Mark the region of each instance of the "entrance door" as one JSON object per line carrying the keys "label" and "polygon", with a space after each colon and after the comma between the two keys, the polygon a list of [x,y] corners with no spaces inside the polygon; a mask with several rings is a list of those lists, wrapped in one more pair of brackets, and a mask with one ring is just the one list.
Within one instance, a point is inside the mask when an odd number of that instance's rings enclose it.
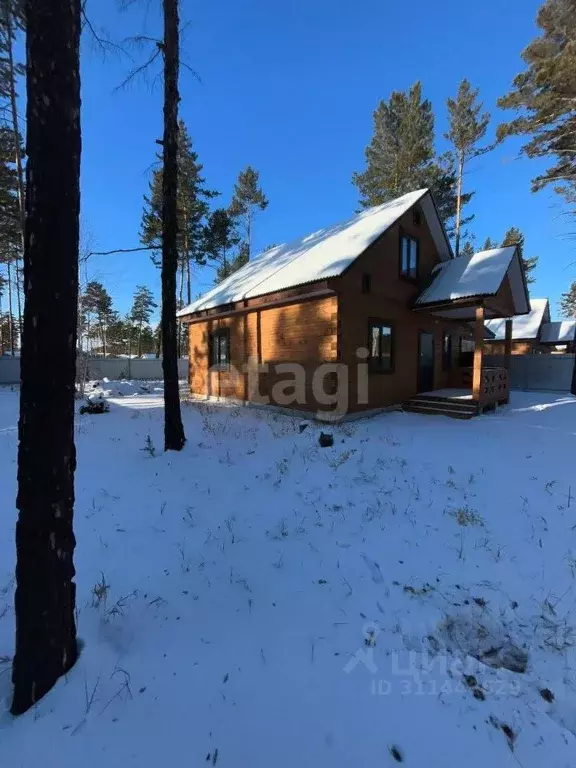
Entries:
{"label": "entrance door", "polygon": [[428,392],[434,390],[434,366],[435,354],[434,335],[431,333],[420,331],[419,336],[418,365],[418,392]]}

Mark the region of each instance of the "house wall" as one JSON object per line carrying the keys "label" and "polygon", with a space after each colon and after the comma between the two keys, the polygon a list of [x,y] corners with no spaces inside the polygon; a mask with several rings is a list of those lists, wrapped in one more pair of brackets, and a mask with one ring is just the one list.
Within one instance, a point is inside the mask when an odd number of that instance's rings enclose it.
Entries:
{"label": "house wall", "polygon": [[[231,316],[204,320],[189,325],[190,359],[190,387],[193,394],[211,397],[228,397],[243,400],[264,401],[288,407],[316,410],[324,406],[313,397],[311,385],[314,373],[321,364],[335,360],[337,348],[337,296],[300,300],[279,307],[251,309]],[[211,333],[224,327],[230,330],[230,370],[209,370],[209,338]],[[304,401],[288,404],[284,399],[290,399],[290,388],[283,389],[282,385],[294,380],[294,374],[278,366],[287,363],[300,363],[299,375],[304,372]],[[246,368],[249,361],[267,365],[269,370],[258,375],[258,390],[251,390],[256,380],[249,379]]]}
{"label": "house wall", "polygon": [[[460,336],[470,337],[471,329],[460,322],[439,318],[429,313],[413,310],[413,302],[430,279],[430,273],[439,262],[434,241],[424,219],[418,227],[413,221],[411,210],[401,220],[360,257],[356,260],[345,274],[330,283],[338,293],[339,305],[339,360],[349,365],[350,410],[356,411],[398,404],[416,394],[418,390],[418,357],[419,331],[432,332],[435,342],[435,366],[434,388],[462,385],[458,362]],[[393,327],[394,369],[393,373],[368,372],[368,403],[360,403],[358,377],[365,368],[359,370],[358,349],[367,347],[369,319],[388,320]],[[402,231],[420,239],[419,276],[416,282],[408,281],[400,277],[400,236]],[[452,335],[452,369],[444,372],[442,362],[442,339],[444,330]],[[370,274],[371,289],[369,293],[362,293],[363,274]]]}
{"label": "house wall", "polygon": [[[544,354],[550,353],[550,349],[545,346],[540,344],[537,340],[517,340],[512,342],[511,349],[511,355]],[[484,353],[490,355],[505,355],[505,342],[500,340],[496,341],[486,340],[484,346]]]}

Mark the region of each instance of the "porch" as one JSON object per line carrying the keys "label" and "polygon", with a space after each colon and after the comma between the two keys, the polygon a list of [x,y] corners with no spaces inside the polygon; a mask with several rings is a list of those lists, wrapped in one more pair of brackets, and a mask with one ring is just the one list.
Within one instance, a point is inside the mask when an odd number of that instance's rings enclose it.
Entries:
{"label": "porch", "polygon": [[[469,257],[456,258],[442,265],[437,269],[432,281],[415,302],[414,310],[430,312],[440,317],[461,321],[472,331],[474,344],[469,366],[460,367],[451,377],[451,388],[418,393],[404,404],[405,410],[432,414],[436,413],[468,419],[509,401],[509,380],[508,371],[512,346],[512,317],[530,313],[530,304],[524,272],[517,247],[509,246],[482,252]],[[490,319],[505,319],[504,364],[500,367],[489,366],[484,360],[485,322]]]}
{"label": "porch", "polygon": [[[449,306],[438,308],[436,313],[442,317],[452,317],[454,312],[473,330],[473,350],[469,353],[471,364],[458,367],[452,371],[449,388],[436,389],[420,392],[403,403],[403,410],[432,415],[444,415],[456,418],[470,418],[508,403],[510,394],[508,370],[512,345],[512,318],[506,318],[505,351],[503,365],[496,367],[485,362],[484,345],[484,323],[487,316],[487,308],[484,299],[469,299],[464,307],[461,303],[457,309]],[[497,310],[491,306],[488,316],[492,317]]]}
{"label": "porch", "polygon": [[464,382],[469,381],[470,385],[466,387],[451,387],[420,393],[411,398],[403,404],[403,410],[411,412],[433,415],[443,415],[455,418],[468,419],[508,403],[509,397],[509,381],[507,369],[502,367],[484,367],[481,371],[481,384],[479,393],[475,396],[472,386],[473,376],[473,369],[464,369],[461,374]]}

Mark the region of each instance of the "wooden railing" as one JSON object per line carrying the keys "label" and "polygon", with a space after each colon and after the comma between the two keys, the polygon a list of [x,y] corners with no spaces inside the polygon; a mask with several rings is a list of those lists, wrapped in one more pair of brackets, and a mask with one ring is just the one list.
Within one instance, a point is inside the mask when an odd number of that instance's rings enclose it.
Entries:
{"label": "wooden railing", "polygon": [[[509,386],[508,369],[501,367],[491,367],[485,366],[482,371],[480,395],[478,401],[480,406],[506,402],[509,398]],[[452,386],[459,386],[472,389],[473,381],[473,368],[462,368],[460,371],[460,383]]]}
{"label": "wooden railing", "polygon": [[505,368],[489,368],[487,367],[482,369],[481,385],[479,402],[481,406],[487,404],[508,402],[509,397],[509,387],[508,370]]}

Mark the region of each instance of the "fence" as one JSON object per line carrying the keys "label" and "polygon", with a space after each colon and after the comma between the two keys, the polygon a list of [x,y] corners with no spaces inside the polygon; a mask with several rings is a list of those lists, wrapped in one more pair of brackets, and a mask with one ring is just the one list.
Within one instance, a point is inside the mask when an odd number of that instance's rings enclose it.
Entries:
{"label": "fence", "polygon": [[[162,380],[162,359],[140,359],[114,358],[88,358],[88,373],[87,378],[92,380],[106,378],[113,380],[124,378],[140,380]],[[19,357],[0,356],[0,384],[17,384],[20,380],[20,361]],[[187,379],[189,359],[178,359],[179,379]]]}
{"label": "fence", "polygon": [[[534,354],[530,355],[511,355],[508,371],[511,389],[546,391],[570,391],[575,358],[574,354]],[[484,366],[502,366],[506,363],[504,356],[484,356]]]}

